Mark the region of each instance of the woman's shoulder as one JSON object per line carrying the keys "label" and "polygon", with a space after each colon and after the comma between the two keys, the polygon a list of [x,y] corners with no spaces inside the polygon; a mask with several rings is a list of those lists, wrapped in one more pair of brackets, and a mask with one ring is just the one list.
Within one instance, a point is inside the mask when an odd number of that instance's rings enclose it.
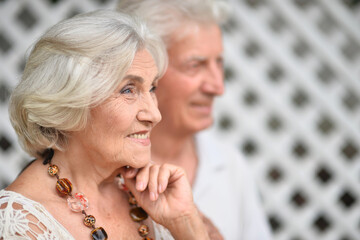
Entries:
{"label": "woman's shoulder", "polygon": [[61,226],[41,204],[28,198],[17,192],[6,190],[0,190],[0,239],[9,239],[16,236],[19,239],[51,239],[55,240],[60,239],[73,239],[69,233]]}
{"label": "woman's shoulder", "polygon": [[8,209],[12,208],[16,210],[18,209],[13,205],[20,205],[24,207],[30,207],[34,209],[35,210],[39,211],[43,208],[41,204],[35,201],[28,198],[14,190],[13,190],[4,189],[0,190],[0,210]]}

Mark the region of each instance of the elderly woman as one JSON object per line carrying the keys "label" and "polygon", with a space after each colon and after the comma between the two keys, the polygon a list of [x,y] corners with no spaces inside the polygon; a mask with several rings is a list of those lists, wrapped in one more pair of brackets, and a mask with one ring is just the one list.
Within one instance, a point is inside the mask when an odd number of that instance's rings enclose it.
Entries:
{"label": "elderly woman", "polygon": [[[200,210],[211,219],[226,240],[240,239],[245,240],[265,240],[270,239],[270,232],[256,192],[254,182],[244,159],[237,150],[225,145],[209,132],[198,133],[211,126],[213,122],[212,112],[214,98],[224,93],[223,72],[223,56],[222,35],[220,26],[227,18],[228,6],[222,0],[121,0],[118,4],[119,10],[135,13],[143,18],[162,38],[166,45],[169,58],[169,67],[159,83],[157,94],[162,120],[154,129],[151,139],[153,144],[152,151],[152,159],[159,163],[172,163],[184,168],[193,187],[194,199]],[[215,230],[212,235],[214,239],[222,239]]]}
{"label": "elderly woman", "polygon": [[0,191],[0,239],[112,239],[171,239],[170,233],[177,239],[208,239],[206,229],[192,200],[191,190],[183,170],[171,165],[151,165],[150,160],[150,132],[161,119],[157,106],[155,91],[159,79],[166,67],[166,53],[161,41],[154,35],[150,33],[144,24],[124,14],[107,11],[99,11],[77,16],[59,23],[46,32],[35,45],[29,56],[22,79],[12,94],[10,106],[11,121],[23,148],[36,159],[7,189]]}

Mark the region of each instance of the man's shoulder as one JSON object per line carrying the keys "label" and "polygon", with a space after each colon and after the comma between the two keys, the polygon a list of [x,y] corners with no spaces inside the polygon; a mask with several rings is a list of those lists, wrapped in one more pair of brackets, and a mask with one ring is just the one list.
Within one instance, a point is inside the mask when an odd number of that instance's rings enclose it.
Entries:
{"label": "man's shoulder", "polygon": [[197,150],[200,158],[205,157],[208,159],[212,159],[212,161],[219,161],[223,164],[238,165],[236,166],[246,167],[246,162],[244,157],[234,143],[223,139],[217,134],[213,131],[206,130],[201,132],[196,135]]}
{"label": "man's shoulder", "polygon": [[214,131],[202,131],[196,135],[197,145],[199,151],[203,151],[207,152],[210,156],[215,157],[220,157],[223,159],[230,159],[239,161],[243,161],[243,156],[240,151],[236,148],[235,144],[230,142],[223,139],[222,140],[220,135],[219,137]]}

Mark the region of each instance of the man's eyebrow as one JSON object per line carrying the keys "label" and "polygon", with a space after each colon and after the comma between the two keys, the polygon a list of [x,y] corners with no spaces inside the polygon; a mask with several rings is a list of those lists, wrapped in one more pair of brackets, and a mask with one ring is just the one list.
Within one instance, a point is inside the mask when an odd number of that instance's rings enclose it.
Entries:
{"label": "man's eyebrow", "polygon": [[[193,56],[191,56],[185,60],[188,61],[198,61],[202,62],[200,61],[205,61],[209,59],[208,57],[195,55]],[[223,54],[222,54],[218,56],[217,55],[216,59],[223,59]]]}
{"label": "man's eyebrow", "polygon": [[205,61],[208,59],[206,57],[200,56],[192,56],[188,58],[187,61]]}
{"label": "man's eyebrow", "polygon": [[134,75],[127,75],[124,77],[124,81],[126,79],[138,81],[138,82],[143,83],[144,81],[144,79],[142,77]]}

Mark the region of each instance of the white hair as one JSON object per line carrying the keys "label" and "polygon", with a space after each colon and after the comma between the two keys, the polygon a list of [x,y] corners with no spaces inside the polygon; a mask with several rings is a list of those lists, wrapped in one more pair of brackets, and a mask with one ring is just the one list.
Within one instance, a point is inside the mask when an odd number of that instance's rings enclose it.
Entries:
{"label": "white hair", "polygon": [[225,0],[119,0],[117,7],[117,10],[135,14],[145,20],[151,28],[153,30],[162,38],[166,46],[169,47],[174,40],[180,40],[178,39],[184,36],[173,36],[174,32],[186,24],[189,28],[194,24],[216,24],[220,26],[226,22],[230,11],[229,6]]}
{"label": "white hair", "polygon": [[51,147],[56,149],[63,150],[67,142],[68,133],[81,130],[86,126],[90,116],[89,112],[91,108],[101,103],[111,95],[124,77],[132,62],[136,53],[146,48],[153,57],[160,75],[165,72],[167,65],[167,57],[165,48],[160,38],[156,35],[151,33],[143,22],[126,14],[107,10],[102,10],[76,16],[58,23],[48,30],[35,44],[29,56],[20,82],[11,95],[9,110],[11,122],[19,138],[20,143],[26,152],[33,156],[41,155],[46,149]]}

